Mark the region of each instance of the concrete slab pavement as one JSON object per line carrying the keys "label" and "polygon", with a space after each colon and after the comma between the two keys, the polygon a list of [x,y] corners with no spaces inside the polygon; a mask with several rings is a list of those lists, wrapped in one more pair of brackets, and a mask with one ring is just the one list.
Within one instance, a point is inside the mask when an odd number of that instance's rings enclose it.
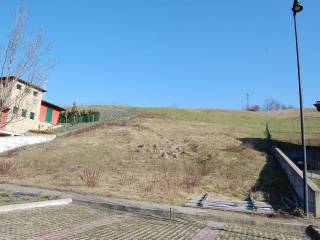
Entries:
{"label": "concrete slab pavement", "polygon": [[19,191],[27,193],[42,193],[48,195],[52,195],[56,196],[59,195],[64,198],[70,198],[74,200],[72,201],[94,204],[106,207],[110,209],[120,210],[130,212],[146,214],[157,214],[163,216],[169,216],[170,208],[174,216],[191,216],[218,222],[223,222],[239,224],[247,224],[261,226],[269,226],[297,229],[304,229],[310,225],[315,224],[319,224],[318,220],[307,220],[299,218],[275,218],[275,219],[249,214],[245,214],[216,210],[200,209],[196,208],[173,206],[169,205],[146,202],[112,198],[92,195],[88,195],[76,193],[44,189],[32,187],[20,186],[9,184],[0,184],[0,189],[11,191]]}

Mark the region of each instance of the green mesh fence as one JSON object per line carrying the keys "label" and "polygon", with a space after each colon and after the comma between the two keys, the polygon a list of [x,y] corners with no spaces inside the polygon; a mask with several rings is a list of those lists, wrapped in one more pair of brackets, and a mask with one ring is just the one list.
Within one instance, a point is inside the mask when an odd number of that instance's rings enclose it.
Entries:
{"label": "green mesh fence", "polygon": [[[301,144],[301,132],[300,117],[285,120],[281,119],[276,119],[268,121],[268,127],[273,140],[277,140],[290,143],[297,144]],[[305,130],[306,144],[310,146],[320,146],[320,118],[316,117],[305,117]]]}
{"label": "green mesh fence", "polygon": [[115,120],[120,118],[132,116],[136,113],[136,109],[134,108],[112,107],[106,107],[106,110],[101,107],[99,107],[103,109],[95,110],[80,110],[80,111],[74,108],[69,111],[68,111],[61,113],[59,120],[59,123],[63,125],[75,125],[81,123],[86,123],[102,121],[107,120]]}

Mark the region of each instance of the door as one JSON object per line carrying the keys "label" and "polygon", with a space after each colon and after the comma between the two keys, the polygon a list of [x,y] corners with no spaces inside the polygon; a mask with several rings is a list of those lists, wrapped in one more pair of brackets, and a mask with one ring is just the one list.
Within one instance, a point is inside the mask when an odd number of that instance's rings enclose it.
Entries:
{"label": "door", "polygon": [[47,122],[51,123],[52,121],[52,109],[51,108],[47,108],[46,118],[46,122]]}

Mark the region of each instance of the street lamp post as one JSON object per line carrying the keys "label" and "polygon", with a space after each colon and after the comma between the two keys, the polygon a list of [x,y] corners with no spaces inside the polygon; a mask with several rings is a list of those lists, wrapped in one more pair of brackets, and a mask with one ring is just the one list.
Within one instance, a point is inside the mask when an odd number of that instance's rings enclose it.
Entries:
{"label": "street lamp post", "polygon": [[298,72],[299,92],[300,110],[301,134],[301,140],[303,147],[303,161],[304,165],[303,169],[304,189],[304,211],[306,215],[307,219],[309,217],[309,213],[308,194],[307,171],[307,156],[305,139],[304,122],[303,100],[302,89],[301,73],[300,62],[299,46],[298,41],[298,35],[297,26],[296,15],[303,10],[303,7],[300,1],[301,0],[294,0],[293,6],[292,8],[294,20],[295,35],[296,49],[297,64]]}

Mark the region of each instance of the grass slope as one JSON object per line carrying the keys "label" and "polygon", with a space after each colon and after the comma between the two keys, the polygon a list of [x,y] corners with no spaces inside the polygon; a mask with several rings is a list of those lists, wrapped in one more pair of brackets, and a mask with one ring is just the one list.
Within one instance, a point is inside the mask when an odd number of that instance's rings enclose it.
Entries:
{"label": "grass slope", "polygon": [[[216,198],[246,199],[250,191],[254,191],[257,199],[277,202],[282,195],[290,194],[287,179],[279,169],[275,161],[268,154],[268,144],[264,139],[265,123],[270,120],[286,122],[288,117],[295,117],[295,112],[258,113],[235,111],[213,110],[148,109],[135,109],[138,116],[77,127],[62,133],[52,142],[40,144],[3,154],[0,160],[4,161],[8,160],[17,162],[17,170],[12,173],[1,176],[1,181],[6,182],[30,185],[133,199],[146,200],[165,203],[182,204],[189,196],[207,193]],[[98,169],[103,173],[97,187],[86,187],[80,176],[85,168]]]}

